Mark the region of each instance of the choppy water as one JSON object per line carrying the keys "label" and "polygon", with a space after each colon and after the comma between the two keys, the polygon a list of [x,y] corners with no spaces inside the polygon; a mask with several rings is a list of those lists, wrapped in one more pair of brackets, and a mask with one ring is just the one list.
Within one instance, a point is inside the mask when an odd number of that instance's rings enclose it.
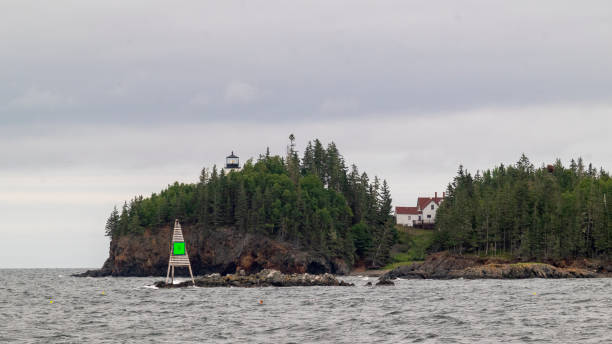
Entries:
{"label": "choppy water", "polygon": [[438,343],[511,342],[591,343],[612,342],[612,279],[564,280],[398,280],[395,287],[365,287],[366,280],[362,277],[349,277],[343,279],[356,283],[357,287],[308,287],[244,289],[240,288],[196,288],[161,290],[147,287],[160,278],[69,278],[70,273],[84,271],[71,269],[28,269],[24,270],[0,270],[0,342],[51,343],[140,343],[149,342],[264,343],[406,343],[415,342]]}

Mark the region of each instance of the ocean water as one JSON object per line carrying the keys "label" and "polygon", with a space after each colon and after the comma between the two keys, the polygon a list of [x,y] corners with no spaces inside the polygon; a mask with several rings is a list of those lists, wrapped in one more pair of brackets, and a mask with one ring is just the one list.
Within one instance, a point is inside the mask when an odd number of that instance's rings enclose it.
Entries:
{"label": "ocean water", "polygon": [[150,286],[161,278],[76,278],[69,275],[85,269],[0,269],[0,343],[318,343],[514,343],[537,342],[562,343],[612,343],[612,279],[556,280],[397,280],[394,287],[365,287],[365,283],[376,279],[363,277],[340,277],[357,285],[352,287],[230,288],[194,288],[162,290]]}

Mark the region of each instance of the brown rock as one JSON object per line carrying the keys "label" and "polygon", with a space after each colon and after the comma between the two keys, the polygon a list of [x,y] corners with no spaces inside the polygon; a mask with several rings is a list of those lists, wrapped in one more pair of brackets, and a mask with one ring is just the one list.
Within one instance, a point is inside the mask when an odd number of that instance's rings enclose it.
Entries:
{"label": "brown rock", "polygon": [[[194,275],[201,275],[215,273],[228,274],[243,270],[248,274],[256,273],[264,269],[274,269],[286,273],[303,273],[320,274],[328,272],[345,275],[349,270],[346,262],[338,258],[330,258],[317,253],[301,249],[289,243],[271,239],[266,236],[240,232],[229,228],[204,231],[193,226],[183,225],[183,234],[187,243],[187,248]],[[125,235],[111,240],[109,256],[101,269],[88,271],[77,276],[166,276],[171,232],[170,226],[152,230],[148,229],[141,235]],[[177,275],[188,276],[187,269],[177,269]]]}
{"label": "brown rock", "polygon": [[388,279],[380,279],[376,284],[376,286],[391,286],[395,285],[394,282]]}
{"label": "brown rock", "polygon": [[[452,255],[446,252],[429,255],[424,262],[396,268],[381,276],[380,281],[396,278],[418,279],[422,278],[443,279],[460,278],[477,279],[481,278],[490,279],[511,279],[534,278],[587,278],[598,277],[595,273],[583,268],[570,267],[564,268],[542,263],[515,263],[494,258],[486,258]],[[593,263],[580,262],[584,266],[589,266]],[[565,266],[567,262],[561,262]]]}
{"label": "brown rock", "polygon": [[[243,275],[237,274],[233,275],[221,276],[218,274],[213,274],[197,278],[195,281],[196,286],[201,287],[265,287],[274,286],[278,287],[301,286],[354,286],[354,284],[342,281],[338,281],[335,276],[326,273],[322,275],[300,274],[283,274],[277,270],[265,269],[255,274],[247,275]],[[166,284],[165,281],[160,281],[153,284],[159,288],[176,288],[192,286],[192,281],[187,281],[177,284]]]}

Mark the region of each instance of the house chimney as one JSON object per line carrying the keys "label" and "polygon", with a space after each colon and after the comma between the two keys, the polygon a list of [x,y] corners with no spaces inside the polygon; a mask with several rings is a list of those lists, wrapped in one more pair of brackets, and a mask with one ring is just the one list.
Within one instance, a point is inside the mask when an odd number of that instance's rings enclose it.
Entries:
{"label": "house chimney", "polygon": [[437,199],[437,192],[435,192],[435,197],[433,198]]}

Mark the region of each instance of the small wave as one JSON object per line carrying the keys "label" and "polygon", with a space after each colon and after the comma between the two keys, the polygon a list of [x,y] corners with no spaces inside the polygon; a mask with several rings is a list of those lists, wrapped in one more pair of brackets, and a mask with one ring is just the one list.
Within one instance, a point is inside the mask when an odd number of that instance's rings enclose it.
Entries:
{"label": "small wave", "polygon": [[159,289],[159,288],[153,285],[144,285],[146,286],[142,286],[142,288],[151,289]]}
{"label": "small wave", "polygon": [[588,303],[594,300],[591,299],[593,298],[589,298],[587,299],[581,299],[575,300],[572,302],[570,303],[574,304],[577,304]]}
{"label": "small wave", "polygon": [[387,316],[402,314],[404,312],[400,310],[395,310],[390,312],[389,312],[384,315]]}

